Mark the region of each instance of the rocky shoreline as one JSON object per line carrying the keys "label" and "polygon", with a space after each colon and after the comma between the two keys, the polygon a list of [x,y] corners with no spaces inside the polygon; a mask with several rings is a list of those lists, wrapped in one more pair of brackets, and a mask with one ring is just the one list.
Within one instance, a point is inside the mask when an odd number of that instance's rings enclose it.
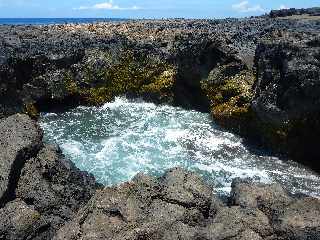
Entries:
{"label": "rocky shoreline", "polygon": [[131,182],[115,187],[105,188],[96,182],[93,176],[76,168],[73,163],[64,157],[58,147],[45,144],[42,140],[42,131],[36,121],[40,111],[63,111],[67,108],[82,105],[99,105],[125,93],[128,97],[141,97],[148,101],[175,105],[202,111],[209,111],[216,122],[226,129],[238,133],[253,142],[261,144],[277,153],[282,153],[319,171],[320,100],[320,20],[316,10],[297,12],[294,18],[283,18],[283,14],[246,19],[206,20],[175,20],[133,21],[117,23],[74,24],[43,26],[0,26],[0,219],[0,239],[244,239],[320,239],[320,200],[304,196],[289,196],[278,184],[268,185],[254,183],[249,180],[234,179],[228,202],[221,201],[207,185],[195,174],[179,169],[172,169],[159,179],[138,174]]}
{"label": "rocky shoreline", "polygon": [[0,160],[8,159],[1,164],[1,174],[9,173],[7,177],[1,178],[0,239],[141,239],[240,239],[319,239],[320,227],[319,217],[320,211],[320,200],[306,196],[290,196],[278,183],[269,185],[256,183],[249,179],[235,179],[232,184],[232,189],[228,199],[220,199],[208,185],[197,175],[179,168],[171,169],[161,177],[157,178],[139,174],[130,182],[118,186],[105,188],[95,182],[94,177],[77,169],[72,162],[64,158],[58,147],[47,145],[42,142],[42,132],[37,123],[26,115],[17,114],[0,121],[1,147]]}

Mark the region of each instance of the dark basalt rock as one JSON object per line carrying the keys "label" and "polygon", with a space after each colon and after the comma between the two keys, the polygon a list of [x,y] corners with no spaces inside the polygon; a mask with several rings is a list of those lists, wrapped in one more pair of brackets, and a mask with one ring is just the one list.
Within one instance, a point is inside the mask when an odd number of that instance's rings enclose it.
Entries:
{"label": "dark basalt rock", "polygon": [[312,198],[304,196],[296,197],[291,197],[277,184],[273,184],[267,185],[258,183],[254,183],[249,179],[235,179],[232,184],[232,189],[230,198],[232,205],[239,205],[245,209],[258,209],[264,213],[269,218],[269,222],[273,229],[273,232],[269,239],[319,239],[320,235],[319,226],[320,226],[319,219],[320,203],[319,199]]}
{"label": "dark basalt rock", "polygon": [[80,208],[82,204],[86,203],[100,186],[95,181],[93,176],[78,170],[71,161],[65,159],[60,150],[54,146],[45,145],[39,152],[37,156],[28,160],[22,170],[16,192],[17,197],[24,200],[28,204],[33,206],[41,214],[42,222],[40,227],[45,228],[46,232],[35,232],[35,239],[46,239],[53,235],[55,230],[57,230],[66,220],[70,220],[74,214]]}
{"label": "dark basalt rock", "polygon": [[5,207],[0,209],[0,219],[1,217],[0,226],[0,239],[12,240],[21,239],[27,239],[32,233],[34,227],[40,219],[40,214],[33,207],[28,205],[20,199],[17,199],[13,201],[6,204]]}
{"label": "dark basalt rock", "polygon": [[218,211],[216,215],[204,229],[202,229],[202,234],[204,237],[204,239],[213,240],[220,239],[218,240],[228,239],[232,240],[245,239],[249,239],[248,236],[256,237],[256,239],[266,239],[267,237],[272,235],[273,231],[271,226],[267,217],[264,213],[257,209],[244,209],[238,206],[234,206],[230,207],[226,207],[222,208]]}
{"label": "dark basalt rock", "polygon": [[285,208],[280,211],[276,218],[275,223],[275,228],[279,235],[284,237],[285,239],[304,240],[310,239],[315,240],[320,238],[320,220],[319,216],[320,212],[320,203],[319,199],[307,198],[295,201]]}
{"label": "dark basalt rock", "polygon": [[178,168],[170,171],[161,178],[157,179],[142,175],[138,175],[132,182],[123,184],[118,187],[113,187],[98,191],[86,206],[80,210],[75,218],[59,230],[55,239],[140,239],[195,239],[199,238],[199,227],[204,224],[209,215],[211,199],[214,198],[211,191],[198,176]]}
{"label": "dark basalt rock", "polygon": [[289,154],[297,160],[319,169],[320,101],[319,69],[320,63],[319,22],[317,17],[276,18],[280,15],[313,14],[291,11],[274,12],[275,18],[259,17],[250,19],[141,21],[117,23],[55,25],[51,26],[0,26],[0,119],[0,189],[0,239],[205,239],[243,240],[254,239],[280,240],[289,239],[319,239],[319,201],[311,198],[296,198],[289,196],[278,184],[266,185],[238,179],[233,182],[229,204],[223,203],[197,175],[178,168],[168,171],[164,176],[157,178],[139,175],[131,182],[102,190],[91,175],[81,171],[62,155],[58,147],[42,144],[42,132],[37,124],[25,115],[17,114],[5,119],[12,114],[24,112],[37,119],[39,110],[57,110],[81,104],[101,104],[120,94],[139,96],[157,103],[168,103],[205,111],[211,111],[220,124],[247,137],[252,137],[275,150]]}
{"label": "dark basalt rock", "polygon": [[275,149],[287,153],[296,160],[307,164],[318,170],[320,169],[319,154],[319,144],[317,140],[320,133],[320,125],[319,121],[320,111],[320,105],[319,101],[320,91],[320,47],[317,43],[317,38],[313,38],[301,40],[295,38],[289,35],[286,41],[277,41],[265,42],[258,45],[256,55],[257,80],[255,84],[255,96],[251,106],[261,124],[258,126],[261,138]]}
{"label": "dark basalt rock", "polygon": [[71,161],[65,159],[58,148],[52,146],[44,145],[42,141],[42,131],[37,123],[31,119],[27,115],[17,114],[0,120],[0,145],[1,149],[0,154],[0,182],[1,186],[0,211],[1,222],[0,225],[0,239],[50,239],[58,228],[66,221],[71,219],[80,207],[88,201],[95,192],[95,190],[102,186],[96,183],[94,177],[77,169]]}
{"label": "dark basalt rock", "polygon": [[[69,222],[58,231],[54,239],[156,239],[195,239],[214,240],[218,239],[237,240],[262,239],[276,240],[281,239],[317,239],[317,232],[320,224],[316,217],[319,210],[319,200],[310,198],[296,199],[290,198],[279,185],[267,185],[255,183],[248,179],[234,181],[229,205],[224,204],[214,195],[212,190],[196,174],[177,168],[169,171],[163,176],[158,179],[143,175],[139,175],[131,182],[123,184],[117,187],[109,187],[97,192],[85,207],[81,208],[74,219]],[[309,209],[315,212],[310,213]]]}
{"label": "dark basalt rock", "polygon": [[305,15],[316,16],[320,16],[320,9],[319,7],[315,7],[313,8],[301,9],[291,8],[289,9],[273,10],[270,12],[270,17],[274,18],[281,17],[285,17],[297,15]]}
{"label": "dark basalt rock", "polygon": [[15,189],[18,183],[21,171],[27,159],[36,155],[42,145],[42,131],[39,126],[26,115],[17,114],[5,119],[0,120],[0,191],[0,206],[2,206],[9,201],[13,200],[15,197]]}
{"label": "dark basalt rock", "polygon": [[[276,19],[258,17],[250,19],[202,20],[134,21],[117,23],[77,24],[45,26],[0,26],[0,116],[7,116],[19,112],[26,112],[33,117],[37,117],[38,111],[48,107],[55,109],[59,107],[68,105],[73,106],[81,104],[100,104],[111,99],[118,94],[132,93],[153,101],[178,104],[188,108],[195,108],[206,112],[210,104],[200,86],[200,81],[206,79],[211,71],[219,64],[226,64],[236,61],[240,62],[252,69],[257,42],[262,39],[274,37],[274,32],[283,31],[296,31],[303,32],[307,35],[316,35],[319,31],[317,21],[284,21]],[[169,70],[176,70],[174,80],[162,79],[163,73]],[[132,53],[133,58],[128,62],[128,58],[122,57],[128,52]]]}

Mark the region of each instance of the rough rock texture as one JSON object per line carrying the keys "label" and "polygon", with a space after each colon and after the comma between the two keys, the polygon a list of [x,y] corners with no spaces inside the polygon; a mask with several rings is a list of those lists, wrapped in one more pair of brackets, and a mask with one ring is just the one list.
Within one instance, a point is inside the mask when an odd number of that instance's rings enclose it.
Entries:
{"label": "rough rock texture", "polygon": [[307,163],[318,170],[320,169],[319,154],[318,150],[319,146],[317,139],[320,133],[320,125],[319,121],[320,111],[320,105],[319,101],[320,91],[320,49],[319,38],[307,38],[302,40],[291,36],[290,40],[270,41],[259,44],[257,48],[256,55],[257,80],[255,84],[255,96],[251,107],[259,119],[258,130],[264,142],[270,143],[275,148],[288,153],[296,160]]}
{"label": "rough rock texture", "polygon": [[45,26],[17,26],[12,28],[7,26],[0,26],[0,112],[3,116],[18,112],[26,112],[33,117],[37,117],[37,111],[50,106],[56,108],[61,105],[98,104],[111,99],[116,95],[128,93],[141,96],[157,102],[164,102],[182,105],[186,107],[207,110],[209,103],[201,89],[201,80],[206,79],[210,73],[218,64],[222,65],[232,62],[241,62],[250,69],[252,68],[256,45],[259,40],[273,37],[274,33],[280,31],[296,31],[311,35],[317,35],[319,27],[316,20],[299,21],[266,18],[214,20],[198,20],[132,21],[116,23],[76,24]]}
{"label": "rough rock texture", "polygon": [[317,199],[306,197],[296,198],[288,196],[286,192],[277,184],[266,185],[258,183],[254,183],[249,179],[235,179],[232,184],[232,189],[230,199],[232,205],[240,205],[241,208],[246,209],[258,209],[264,213],[268,218],[273,229],[269,239],[320,239],[319,224],[319,213],[320,201]]}
{"label": "rough rock texture", "polygon": [[272,10],[270,13],[270,17],[274,18],[279,17],[297,16],[302,15],[319,16],[320,16],[320,8],[318,7],[313,7],[315,8],[301,9],[295,9],[295,8],[276,10]]}
{"label": "rough rock texture", "polygon": [[180,169],[173,169],[160,178],[139,175],[131,182],[103,189],[95,182],[93,177],[79,170],[69,161],[63,157],[59,148],[42,144],[42,133],[37,124],[25,115],[18,114],[4,119],[11,114],[25,112],[35,119],[41,110],[59,110],[81,104],[99,105],[121,94],[134,97],[138,96],[159,103],[168,103],[211,112],[214,119],[224,127],[260,141],[275,150],[289,154],[299,161],[307,163],[315,168],[319,167],[319,93],[320,30],[318,17],[305,16],[305,11],[298,15],[287,18],[291,13],[282,18],[259,17],[250,19],[139,21],[115,23],[53,25],[49,26],[0,26],[0,119],[0,189],[0,239],[166,239],[237,240],[260,239],[274,240],[295,239],[319,239],[319,200],[311,198],[295,198],[289,195],[278,185],[265,185],[237,179],[233,182],[229,204],[223,203],[197,175]]}
{"label": "rough rock texture", "polygon": [[195,174],[177,168],[169,171],[162,177],[156,179],[143,175],[139,175],[131,182],[123,184],[117,187],[107,188],[97,192],[87,205],[80,210],[75,218],[60,229],[54,239],[166,239],[238,240],[261,239],[318,239],[320,222],[315,218],[319,212],[319,200],[310,198],[296,199],[290,198],[279,185],[266,185],[254,183],[248,179],[242,180],[238,179],[233,182],[233,188],[229,205],[224,204],[213,194],[212,190]]}
{"label": "rough rock texture", "polygon": [[[316,137],[319,133],[318,115],[316,115],[318,92],[316,83],[319,78],[318,69],[319,56],[318,51],[320,30],[318,17],[310,17],[318,12],[318,8],[302,10],[283,10],[296,14],[293,19],[266,16],[247,19],[205,20],[175,20],[133,21],[87,24],[73,24],[42,26],[0,26],[0,118],[19,112],[24,112],[36,119],[40,110],[63,110],[68,107],[81,104],[98,105],[111,100],[116,96],[125,94],[130,97],[139,97],[158,103],[167,103],[203,111],[210,111],[214,120],[224,127],[262,144],[266,145],[279,152],[288,154],[295,159],[318,168],[313,159],[319,159]],[[299,118],[293,117],[298,111],[302,117],[309,113],[314,117]],[[288,131],[287,120],[292,120],[288,126],[294,126],[295,131]],[[291,43],[274,43],[278,38]],[[297,143],[309,138],[302,146]]]}
{"label": "rough rock texture", "polygon": [[273,184],[269,185],[261,184],[253,184],[250,179],[235,179],[232,184],[232,190],[230,195],[231,205],[238,205],[243,208],[247,208],[251,209],[256,208],[263,211],[271,220],[276,212],[288,206],[293,200],[279,184]]}
{"label": "rough rock texture", "polygon": [[301,240],[312,239],[320,239],[320,221],[319,217],[320,211],[320,199],[304,198],[306,199],[297,200],[282,210],[277,216],[275,224],[275,228],[279,235],[282,235],[289,239]]}
{"label": "rough rock texture", "polygon": [[66,220],[70,220],[81,205],[89,200],[99,186],[95,181],[94,177],[84,172],[79,171],[72,162],[64,158],[60,150],[53,146],[45,145],[40,151],[36,157],[28,160],[22,170],[19,182],[16,191],[16,195],[30,205],[31,205],[41,214],[42,220],[39,224],[38,229],[45,228],[45,232],[35,232],[36,239],[45,239],[52,235]]}
{"label": "rough rock texture", "polygon": [[222,126],[235,132],[243,134],[251,127],[250,124],[252,121],[252,113],[250,108],[250,104],[253,97],[253,90],[252,90],[255,78],[252,72],[247,69],[247,67],[240,63],[233,62],[228,64],[216,67],[210,73],[208,78],[202,81],[202,88],[210,101],[210,109],[213,119]]}
{"label": "rough rock texture", "polygon": [[195,174],[186,172],[181,169],[174,169],[161,178],[157,179],[142,175],[138,175],[132,182],[99,191],[96,194],[85,207],[80,210],[75,219],[60,229],[55,239],[177,239],[181,238],[186,239],[196,239],[197,235],[197,225],[205,221],[209,214],[210,210],[210,204],[213,198],[211,190]]}
{"label": "rough rock texture", "polygon": [[13,201],[8,203],[4,208],[0,209],[0,216],[1,220],[0,225],[0,239],[14,240],[19,239],[26,239],[32,232],[34,225],[40,220],[40,214],[32,206],[28,206],[26,203],[19,199]]}
{"label": "rough rock texture", "polygon": [[42,131],[39,126],[26,115],[17,114],[5,119],[0,120],[0,191],[0,206],[15,198],[14,192],[22,168],[28,158],[35,156],[42,145]]}
{"label": "rough rock texture", "polygon": [[77,169],[71,161],[65,159],[58,148],[52,146],[44,145],[42,141],[42,131],[37,123],[31,119],[27,115],[17,114],[0,120],[0,145],[1,149],[0,154],[1,185],[0,212],[1,223],[0,224],[0,239],[50,239],[58,228],[66,221],[70,220],[81,206],[86,203],[100,186],[95,181],[94,177]]}

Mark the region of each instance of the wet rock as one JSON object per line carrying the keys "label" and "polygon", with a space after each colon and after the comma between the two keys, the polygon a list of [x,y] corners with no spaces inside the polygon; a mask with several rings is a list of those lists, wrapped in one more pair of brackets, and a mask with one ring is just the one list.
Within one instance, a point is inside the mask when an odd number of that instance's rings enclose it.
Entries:
{"label": "wet rock", "polygon": [[13,201],[6,204],[5,207],[0,209],[0,219],[1,217],[0,226],[0,239],[12,240],[19,239],[27,239],[32,232],[34,226],[40,219],[40,214],[32,207],[27,205],[26,203],[19,199]]}
{"label": "wet rock", "polygon": [[[254,55],[257,42],[263,39],[274,37],[274,32],[286,30],[303,32],[307,35],[315,35],[319,33],[317,21],[284,21],[276,19],[258,17],[249,19],[201,20],[188,20],[178,19],[174,20],[132,21],[118,23],[114,22],[90,24],[71,24],[44,26],[0,26],[0,44],[1,48],[0,57],[0,116],[6,116],[19,112],[25,112],[30,113],[30,105],[37,109],[50,105],[54,108],[63,105],[95,104],[111,100],[110,95],[122,94],[132,90],[137,94],[141,94],[140,89],[148,100],[177,104],[187,107],[207,111],[209,103],[201,90],[200,81],[207,78],[209,73],[219,64],[227,64],[236,60],[244,64],[248,69],[252,69]],[[134,52],[134,61],[119,61],[127,50]],[[114,70],[121,75],[110,73],[114,65],[119,66],[119,62],[123,66]],[[166,77],[166,71],[175,72],[174,77]],[[126,85],[133,83],[139,89],[133,88],[126,89]],[[159,61],[167,67],[149,64]],[[121,79],[127,79],[125,83],[116,80],[117,76]],[[144,80],[138,84],[131,79]],[[145,77],[154,79],[145,83]]]}
{"label": "wet rock", "polygon": [[70,220],[81,206],[86,203],[100,186],[95,181],[94,177],[85,172],[78,170],[71,161],[65,159],[61,152],[57,147],[46,145],[39,151],[37,156],[28,160],[22,170],[16,191],[16,195],[28,204],[33,206],[41,214],[42,220],[40,226],[45,227],[46,231],[33,233],[40,239],[45,239],[51,236],[66,220]]}
{"label": "wet rock", "polygon": [[254,74],[242,64],[237,62],[231,63],[215,67],[210,73],[207,79],[206,79],[201,82],[201,86],[210,101],[210,112],[214,120],[220,125],[225,128],[233,131],[244,136],[246,136],[252,124],[252,113],[250,108],[250,104],[253,97],[253,86],[255,79]]}
{"label": "wet rock", "polygon": [[0,120],[0,195],[0,206],[15,198],[15,189],[19,180],[20,173],[27,159],[36,155],[42,144],[42,131],[38,125],[26,115],[17,114],[10,117]]}

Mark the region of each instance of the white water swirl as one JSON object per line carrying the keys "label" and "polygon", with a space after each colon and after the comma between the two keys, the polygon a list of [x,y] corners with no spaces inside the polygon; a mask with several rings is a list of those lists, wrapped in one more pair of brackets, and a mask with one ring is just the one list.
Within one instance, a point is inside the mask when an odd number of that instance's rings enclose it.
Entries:
{"label": "white water swirl", "polygon": [[106,104],[102,107],[80,107],[64,113],[44,113],[41,118],[40,123],[45,132],[46,141],[59,144],[65,154],[81,169],[93,173],[98,181],[107,185],[112,185],[127,181],[140,172],[157,175],[172,167],[181,166],[199,173],[219,192],[230,192],[230,185],[233,178],[238,177],[250,177],[266,183],[279,182],[293,193],[304,193],[315,196],[320,196],[320,177],[311,171],[298,164],[291,161],[282,161],[275,157],[270,156],[257,150],[253,151],[248,149],[240,137],[222,130],[212,123],[209,114],[201,113],[168,106],[158,106],[140,101],[130,101],[124,98],[117,98],[114,102]]}

